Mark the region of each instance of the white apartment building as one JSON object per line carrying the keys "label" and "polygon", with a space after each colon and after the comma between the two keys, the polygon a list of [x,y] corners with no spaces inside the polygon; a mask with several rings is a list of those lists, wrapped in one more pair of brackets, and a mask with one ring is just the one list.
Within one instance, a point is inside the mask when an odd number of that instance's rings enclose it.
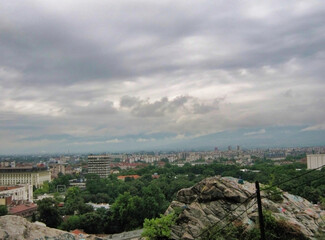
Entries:
{"label": "white apartment building", "polygon": [[325,154],[309,154],[311,155],[307,155],[307,169],[314,169],[319,168],[320,171],[321,167],[321,166],[325,166]]}
{"label": "white apartment building", "polygon": [[96,174],[100,176],[100,178],[106,178],[109,176],[110,172],[110,164],[112,160],[112,159],[110,156],[106,155],[89,155],[88,158],[88,173],[92,174]]}

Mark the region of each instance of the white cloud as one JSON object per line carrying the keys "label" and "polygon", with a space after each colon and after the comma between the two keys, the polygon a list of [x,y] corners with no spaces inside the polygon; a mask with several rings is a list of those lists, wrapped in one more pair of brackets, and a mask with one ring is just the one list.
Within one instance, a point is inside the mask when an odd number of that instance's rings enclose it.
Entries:
{"label": "white cloud", "polygon": [[107,140],[104,142],[109,143],[121,143],[125,141],[119,139],[115,138],[116,139]]}
{"label": "white cloud", "polygon": [[244,136],[259,135],[267,133],[266,132],[266,130],[264,129],[262,129],[258,131],[244,133]]}
{"label": "white cloud", "polygon": [[325,123],[321,123],[323,124],[319,124],[311,126],[310,126],[301,130],[302,131],[314,131],[325,130]]}
{"label": "white cloud", "polygon": [[156,139],[154,138],[139,138],[135,140],[137,141],[135,142],[149,142],[156,141]]}

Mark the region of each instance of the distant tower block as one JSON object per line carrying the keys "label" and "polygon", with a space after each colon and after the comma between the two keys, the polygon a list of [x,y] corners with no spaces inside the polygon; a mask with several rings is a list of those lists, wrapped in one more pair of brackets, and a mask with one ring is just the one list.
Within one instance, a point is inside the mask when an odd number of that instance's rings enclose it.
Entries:
{"label": "distant tower block", "polygon": [[214,150],[216,152],[218,152],[219,151],[218,147],[215,147]]}
{"label": "distant tower block", "polygon": [[228,151],[231,151],[232,149],[232,147],[230,146],[228,146]]}
{"label": "distant tower block", "polygon": [[322,168],[320,167],[325,166],[325,154],[309,154],[311,155],[307,155],[307,169],[314,169],[319,168],[320,171],[321,169]]}
{"label": "distant tower block", "polygon": [[236,150],[239,151],[240,151],[240,147],[241,146],[237,145]]}
{"label": "distant tower block", "polygon": [[96,174],[100,176],[100,178],[106,178],[109,176],[110,170],[111,157],[106,155],[92,155],[88,156],[88,173],[92,174]]}

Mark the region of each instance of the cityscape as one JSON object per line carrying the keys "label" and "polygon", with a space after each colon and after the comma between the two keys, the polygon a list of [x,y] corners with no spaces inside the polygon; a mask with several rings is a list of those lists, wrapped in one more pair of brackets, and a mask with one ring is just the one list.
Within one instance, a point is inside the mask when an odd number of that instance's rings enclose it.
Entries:
{"label": "cityscape", "polygon": [[0,240],[245,240],[325,240],[325,67],[325,2],[316,0],[228,1],[189,0],[165,1],[144,0],[138,1],[89,0],[43,1],[38,0],[0,1]]}
{"label": "cityscape", "polygon": [[[147,175],[143,172],[151,173],[150,181],[154,182],[166,177],[163,169],[174,167],[176,172],[181,170],[182,174],[175,174],[174,178],[178,178],[183,182],[190,177],[189,173],[196,172],[191,178],[195,179],[214,175],[221,170],[223,176],[224,171],[222,166],[230,166],[234,172],[229,174],[241,174],[239,182],[243,183],[249,174],[257,176],[265,173],[265,164],[292,169],[299,172],[305,169],[311,171],[322,168],[325,164],[325,146],[312,147],[254,149],[242,149],[239,145],[233,146],[228,146],[226,150],[220,150],[216,146],[213,151],[195,152],[191,151],[179,152],[152,152],[130,153],[116,153],[53,155],[32,155],[0,156],[0,206],[6,207],[6,213],[30,219],[35,219],[37,214],[42,214],[40,208],[42,200],[46,202],[59,200],[57,207],[68,214],[69,208],[78,209],[74,206],[69,206],[67,199],[71,191],[80,194],[85,191],[94,191],[92,184],[93,180],[101,185],[109,179],[121,182],[114,187],[122,183],[128,185],[136,181],[141,181]],[[109,194],[97,193],[89,202],[79,199],[89,211],[102,211],[110,212],[115,203],[110,205]],[[84,227],[86,231],[76,229],[71,233],[84,237],[91,233],[97,233],[102,230]],[[44,218],[46,226],[56,227],[51,222],[52,216],[48,216]],[[141,235],[142,231],[135,230],[129,233],[135,238]],[[68,217],[60,228],[68,230],[72,228],[63,224],[69,222]],[[104,235],[110,239],[114,236],[120,238],[119,233],[113,235]],[[75,226],[85,226],[80,223]],[[220,170],[213,171],[216,167]]]}

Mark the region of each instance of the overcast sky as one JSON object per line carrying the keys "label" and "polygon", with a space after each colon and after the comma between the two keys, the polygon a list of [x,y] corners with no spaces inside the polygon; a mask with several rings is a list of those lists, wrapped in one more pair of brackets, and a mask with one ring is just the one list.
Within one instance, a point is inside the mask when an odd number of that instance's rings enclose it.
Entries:
{"label": "overcast sky", "polygon": [[[204,1],[160,1],[46,0],[0,0],[0,154],[15,153],[85,151],[122,151],[169,147],[180,148],[185,141],[202,138],[201,146],[221,146],[227,134],[217,135],[221,133],[236,134],[248,143],[252,137],[259,136],[261,145],[274,129],[280,129],[284,136],[289,129],[310,136],[302,141],[304,145],[325,144],[325,2],[320,0],[297,1],[284,0],[261,1]],[[229,138],[227,143],[237,144],[235,140]],[[313,134],[318,134],[318,140],[313,139]],[[290,137],[286,141],[290,146]]]}

